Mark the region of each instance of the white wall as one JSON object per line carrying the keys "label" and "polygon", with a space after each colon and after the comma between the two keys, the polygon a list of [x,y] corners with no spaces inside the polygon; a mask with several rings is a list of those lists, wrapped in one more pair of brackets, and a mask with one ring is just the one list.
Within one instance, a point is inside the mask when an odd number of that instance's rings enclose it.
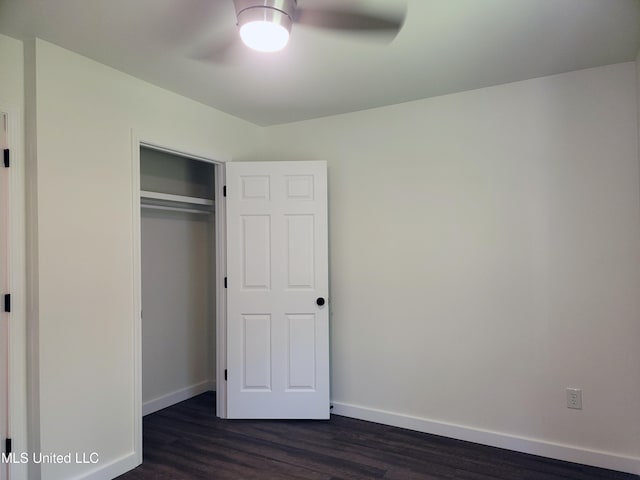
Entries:
{"label": "white wall", "polygon": [[[9,433],[12,437],[12,444],[15,451],[27,451],[27,413],[26,356],[26,288],[25,279],[26,263],[25,254],[24,143],[24,78],[23,43],[0,34],[0,111],[9,115],[8,138],[12,165],[8,172],[10,193],[9,241],[10,249],[10,292],[12,296],[12,309],[9,322],[9,381],[10,385],[9,398],[9,416],[10,420]],[[11,465],[11,474],[13,479],[26,478],[26,465]]]}
{"label": "white wall", "polygon": [[[326,159],[329,163],[332,378],[332,398],[337,412],[613,468],[640,471],[640,347],[640,247],[640,200],[635,63],[627,63],[543,78],[322,119],[266,128],[263,132],[266,146],[264,160]],[[583,388],[583,411],[566,409],[565,387]]]}
{"label": "white wall", "polygon": [[0,34],[0,53],[3,63],[3,67],[0,71],[0,99],[11,104],[10,106],[23,109],[23,87],[24,83],[23,72],[23,46],[21,41]]}
{"label": "white wall", "polygon": [[[55,464],[42,465],[42,479],[110,478],[133,466],[138,460],[133,451],[136,438],[136,424],[134,376],[135,351],[133,194],[132,131],[143,140],[207,157],[223,156],[241,159],[254,148],[258,133],[257,127],[131,77],[43,41],[36,40],[35,60],[37,104],[37,211],[31,213],[37,220],[37,270],[39,350],[39,403],[40,449],[44,452],[99,452],[99,465]],[[91,476],[92,469],[103,469],[97,476]]]}

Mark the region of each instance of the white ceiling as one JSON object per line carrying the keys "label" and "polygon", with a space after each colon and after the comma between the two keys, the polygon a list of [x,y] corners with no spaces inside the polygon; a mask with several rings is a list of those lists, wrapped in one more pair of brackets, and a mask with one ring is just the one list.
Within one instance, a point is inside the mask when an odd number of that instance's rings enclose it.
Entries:
{"label": "white ceiling", "polygon": [[375,12],[407,11],[405,24],[395,39],[322,31],[295,24],[288,49],[275,55],[247,52],[239,44],[234,62],[221,64],[207,60],[209,53],[235,34],[235,14],[232,0],[0,0],[0,33],[18,38],[39,37],[155,84],[259,125],[277,124],[364,109],[580,69],[634,60],[640,46],[640,0],[298,0],[299,6],[346,5]]}

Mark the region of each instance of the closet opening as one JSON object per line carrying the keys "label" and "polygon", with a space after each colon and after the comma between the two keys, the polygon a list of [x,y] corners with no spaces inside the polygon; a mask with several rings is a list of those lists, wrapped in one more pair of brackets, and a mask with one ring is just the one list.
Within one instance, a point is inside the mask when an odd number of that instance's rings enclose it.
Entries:
{"label": "closet opening", "polygon": [[[139,220],[139,288],[141,361],[140,369],[142,417],[207,391],[216,391],[219,368],[218,359],[223,352],[217,352],[218,325],[224,300],[218,288],[222,283],[224,268],[222,251],[221,231],[224,227],[223,211],[219,204],[222,200],[221,190],[223,165],[212,160],[140,143],[139,148]],[[219,417],[223,405],[210,405],[216,409]]]}

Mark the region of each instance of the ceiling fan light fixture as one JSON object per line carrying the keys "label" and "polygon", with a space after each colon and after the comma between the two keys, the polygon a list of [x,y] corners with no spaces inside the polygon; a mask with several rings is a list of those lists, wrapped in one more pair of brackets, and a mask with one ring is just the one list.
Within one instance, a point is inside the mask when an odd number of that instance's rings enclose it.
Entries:
{"label": "ceiling fan light fixture", "polygon": [[281,25],[269,22],[261,21],[255,21],[244,24],[240,28],[240,36],[244,44],[254,50],[262,52],[275,52],[281,50],[287,45],[289,38],[289,31]]}
{"label": "ceiling fan light fixture", "polygon": [[244,2],[248,5],[237,12],[237,17],[240,36],[242,40],[249,48],[262,52],[275,52],[281,50],[287,45],[292,25],[292,20],[289,14],[295,6],[295,1],[264,0],[260,1]]}

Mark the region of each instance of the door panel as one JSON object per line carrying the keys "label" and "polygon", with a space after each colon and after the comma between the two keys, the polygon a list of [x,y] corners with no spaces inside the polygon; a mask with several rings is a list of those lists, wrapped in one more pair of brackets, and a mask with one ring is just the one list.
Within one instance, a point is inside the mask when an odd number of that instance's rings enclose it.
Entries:
{"label": "door panel", "polygon": [[317,342],[316,335],[316,319],[314,314],[306,314],[304,315],[287,315],[289,334],[289,370],[287,390],[299,390],[314,391],[316,387],[314,362],[316,354],[315,347]]}
{"label": "door panel", "polygon": [[315,247],[314,242],[315,234],[314,227],[316,218],[312,215],[286,215],[287,233],[287,284],[287,288],[292,289],[313,289],[315,276]]}
{"label": "door panel", "polygon": [[328,296],[327,198],[326,193],[326,162],[231,162],[226,165],[227,202],[227,417],[232,418],[295,418],[324,419],[329,417],[329,385],[328,304],[318,305],[315,299]]}
{"label": "door panel", "polygon": [[248,290],[252,289],[265,290],[270,290],[271,268],[271,238],[270,217],[265,215],[242,215],[242,237],[241,241],[242,249],[242,287]]}
{"label": "door panel", "polygon": [[244,358],[243,359],[244,371],[241,373],[244,380],[242,387],[243,391],[271,391],[271,346],[270,342],[271,334],[271,315],[249,314],[242,315],[243,325],[243,344],[242,349]]}

